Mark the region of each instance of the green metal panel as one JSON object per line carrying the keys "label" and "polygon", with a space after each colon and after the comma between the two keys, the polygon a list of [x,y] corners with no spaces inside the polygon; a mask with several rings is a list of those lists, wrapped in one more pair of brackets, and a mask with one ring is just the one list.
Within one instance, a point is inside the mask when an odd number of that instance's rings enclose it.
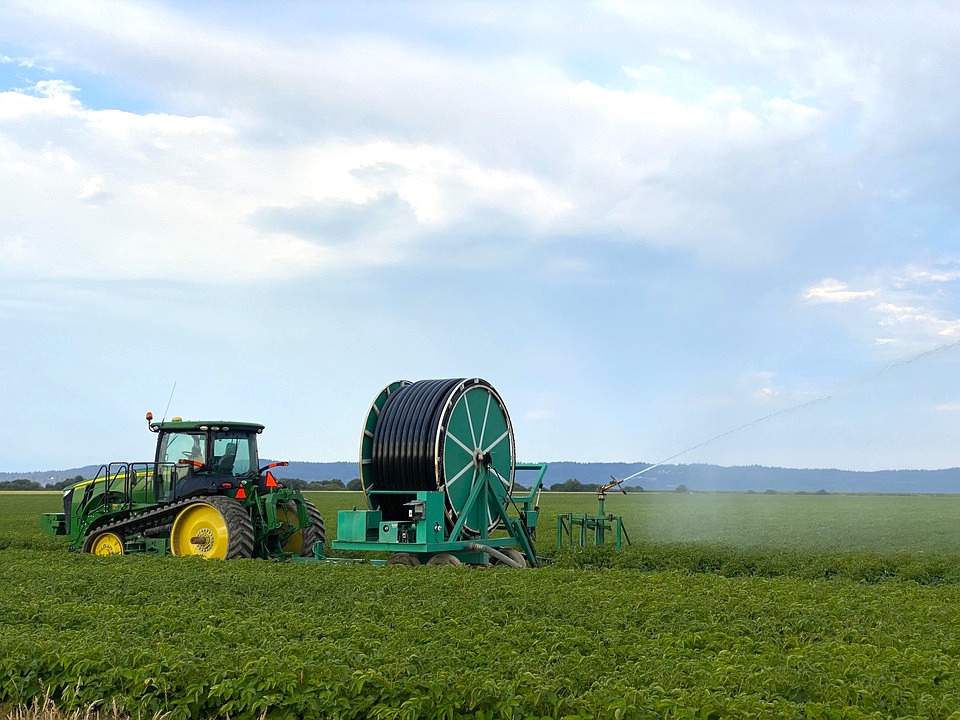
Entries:
{"label": "green metal panel", "polygon": [[381,511],[358,510],[338,511],[337,541],[354,542],[364,542],[379,539],[379,527],[381,519]]}
{"label": "green metal panel", "polygon": [[66,517],[64,513],[46,513],[41,515],[41,527],[44,532],[51,535],[66,535]]}
{"label": "green metal panel", "polygon": [[394,545],[400,543],[400,528],[406,526],[406,523],[402,523],[395,521],[384,521],[379,524],[379,530],[378,541],[382,544],[390,544]]}
{"label": "green metal panel", "polygon": [[[338,516],[338,537],[331,545],[336,550],[360,552],[409,553],[417,556],[424,562],[437,553],[452,553],[466,564],[489,564],[489,555],[470,546],[479,541],[462,532],[467,518],[473,515],[474,506],[483,502],[485,497],[494,497],[495,490],[489,486],[504,487],[494,473],[480,474],[464,506],[464,511],[457,523],[448,532],[445,520],[445,495],[439,491],[418,491],[407,505],[410,519],[405,521],[380,521],[374,531],[368,530],[367,519],[379,515],[368,511],[341,511]],[[538,513],[536,503],[545,470],[543,465],[529,465],[523,469],[539,471],[538,478],[528,496],[510,499],[509,507],[516,503],[519,514],[509,515],[505,505],[494,505],[490,516],[507,532],[505,536],[480,538],[479,543],[494,548],[515,548],[524,554],[531,567],[538,564],[531,537]],[[402,491],[372,491],[372,494],[409,494]],[[359,534],[362,525],[364,535]]]}

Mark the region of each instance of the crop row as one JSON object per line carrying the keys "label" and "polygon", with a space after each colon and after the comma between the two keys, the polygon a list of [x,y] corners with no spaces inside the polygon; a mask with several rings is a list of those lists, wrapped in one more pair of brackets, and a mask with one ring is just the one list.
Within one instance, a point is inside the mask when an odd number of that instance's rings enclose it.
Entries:
{"label": "crop row", "polygon": [[556,568],[532,571],[346,566],[302,566],[249,561],[210,563],[154,558],[103,558],[7,549],[0,556],[0,705],[26,702],[47,692],[64,709],[115,700],[134,715],[168,711],[175,717],[453,717],[765,717],[846,718],[903,716],[946,718],[960,705],[960,618],[957,613],[960,586],[925,587],[904,583],[869,585],[795,579],[734,578],[673,572],[587,571]]}
{"label": "crop row", "polygon": [[608,569],[646,571],[679,571],[689,573],[708,573],[731,577],[793,577],[812,580],[849,580],[866,583],[902,581],[924,585],[960,584],[960,555],[954,553],[900,552],[888,554],[875,553],[811,552],[792,550],[756,549],[689,543],[639,543],[617,552],[609,545],[559,553],[554,559],[557,567],[580,569]]}

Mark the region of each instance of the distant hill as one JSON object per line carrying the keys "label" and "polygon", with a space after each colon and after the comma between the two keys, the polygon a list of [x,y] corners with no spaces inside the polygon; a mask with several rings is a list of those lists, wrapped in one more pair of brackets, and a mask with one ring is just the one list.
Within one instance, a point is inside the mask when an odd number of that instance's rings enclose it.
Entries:
{"label": "distant hill", "polygon": [[[922,493],[960,493],[960,468],[936,470],[893,470],[866,472],[831,469],[802,469],[756,466],[728,467],[705,464],[661,466],[627,483],[651,490],[671,490],[682,484],[695,491],[741,491],[815,492],[819,490],[830,492]],[[547,487],[574,477],[582,483],[603,483],[611,476],[624,477],[650,466],[643,463],[582,463],[563,461],[551,463],[545,481]],[[339,479],[345,483],[357,476],[357,464],[353,462],[291,462],[289,467],[277,470],[278,477],[298,478],[309,481]],[[24,478],[48,485],[78,475],[89,477],[96,473],[98,465],[60,470],[21,472],[0,472],[0,481]],[[517,479],[524,484],[529,484],[529,479],[520,474]]]}
{"label": "distant hill", "polygon": [[[762,492],[769,489],[781,492],[814,492],[821,490],[836,492],[919,493],[960,493],[960,468],[933,470],[909,470],[853,471],[833,469],[801,469],[759,466],[740,466],[728,467],[705,464],[661,466],[629,482],[628,485],[638,485],[650,490],[670,490],[682,484],[695,491],[749,491]],[[547,485],[573,478],[585,483],[605,482],[611,476],[626,477],[650,465],[641,463],[592,463],[556,462],[551,464],[545,481]]]}

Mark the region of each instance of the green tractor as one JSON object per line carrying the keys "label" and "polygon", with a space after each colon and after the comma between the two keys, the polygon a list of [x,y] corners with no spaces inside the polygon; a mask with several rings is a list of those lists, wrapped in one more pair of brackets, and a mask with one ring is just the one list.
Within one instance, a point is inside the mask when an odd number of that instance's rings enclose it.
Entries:
{"label": "green tractor", "polygon": [[69,536],[72,549],[101,556],[141,552],[216,559],[310,557],[322,553],[326,530],[320,513],[298,490],[287,488],[272,475],[271,468],[288,465],[285,461],[258,467],[257,438],[265,426],[246,422],[210,421],[185,421],[175,416],[171,421],[154,423],[152,413],[147,413],[148,428],[158,435],[154,462],[117,462],[102,466],[94,479],[78,482],[64,490],[64,512],[43,514],[42,525],[49,534]]}

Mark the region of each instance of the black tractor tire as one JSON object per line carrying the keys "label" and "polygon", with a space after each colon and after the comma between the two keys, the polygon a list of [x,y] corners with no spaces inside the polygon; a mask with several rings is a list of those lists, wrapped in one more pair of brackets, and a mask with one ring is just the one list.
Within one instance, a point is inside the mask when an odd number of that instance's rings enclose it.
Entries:
{"label": "black tractor tire", "polygon": [[[295,546],[291,547],[288,543],[297,539],[296,533],[284,543],[284,549],[288,552],[292,552],[303,557],[313,557],[313,547],[318,543],[327,544],[327,528],[316,505],[308,500],[302,501],[307,507],[307,526],[300,531],[301,539],[299,551]],[[291,502],[286,505],[287,518],[297,518],[297,503]]]}
{"label": "black tractor tire", "polygon": [[392,554],[387,561],[387,565],[399,565],[403,566],[416,567],[422,565],[420,560],[416,555],[409,553],[402,552]]}
{"label": "black tractor tire", "polygon": [[207,556],[202,552],[176,552],[174,534],[178,530],[177,526],[178,522],[199,505],[207,505],[218,511],[226,526],[227,534],[227,544],[225,554],[222,559],[232,559],[249,558],[253,556],[254,548],[254,527],[248,511],[242,503],[232,498],[220,496],[199,497],[184,508],[178,515],[171,533],[171,552],[175,555],[196,555]]}
{"label": "black tractor tire", "polygon": [[[326,544],[326,535],[325,524],[320,512],[312,502],[304,500],[305,505],[309,522],[307,527],[302,530],[303,536],[302,546],[299,554],[303,557],[312,557],[314,546],[318,543]],[[290,512],[296,513],[296,507],[295,503],[289,503]]]}

